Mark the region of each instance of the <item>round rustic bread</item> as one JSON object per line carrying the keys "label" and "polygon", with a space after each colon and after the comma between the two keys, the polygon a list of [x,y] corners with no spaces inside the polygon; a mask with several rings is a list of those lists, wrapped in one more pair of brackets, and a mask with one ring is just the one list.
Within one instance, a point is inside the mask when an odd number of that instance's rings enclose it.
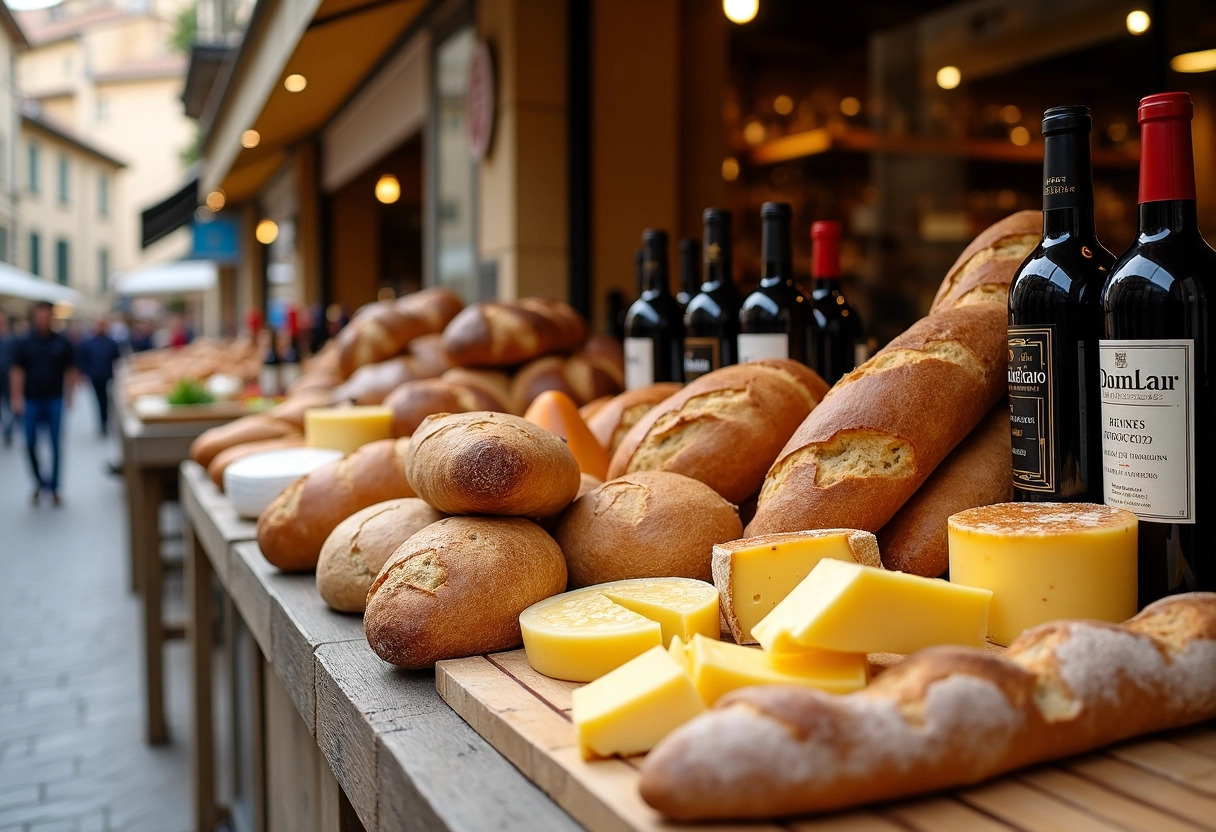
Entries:
{"label": "round rustic bread", "polygon": [[364,624],[369,646],[384,660],[403,668],[426,668],[436,661],[509,649],[521,643],[519,615],[527,606],[565,590],[567,576],[565,560],[555,541],[537,525],[520,517],[450,517],[425,527],[402,544],[381,569],[368,593]]}
{"label": "round rustic bread", "polygon": [[673,382],[660,382],[627,391],[610,399],[585,418],[592,433],[609,454],[613,454],[629,431],[651,409],[681,389],[681,384]]}
{"label": "round rustic bread", "polygon": [[383,565],[402,543],[427,526],[442,519],[446,516],[419,498],[401,498],[381,502],[359,510],[338,524],[322,546],[316,572],[318,591],[329,606],[341,612],[363,612],[371,584]]}
{"label": "round rustic bread", "polygon": [[459,414],[442,413],[426,418],[414,434],[406,457],[406,473],[416,493],[440,511],[450,514],[485,514],[542,517],[557,514],[574,500],[580,487],[580,467],[564,442],[552,433],[521,418],[503,413],[479,411]]}
{"label": "round rustic bread", "polygon": [[585,494],[561,516],[554,535],[567,559],[571,588],[624,579],[673,576],[712,581],[711,568],[712,546],[738,538],[743,530],[736,508],[706,485],[683,475],[665,472],[640,472],[613,479]]}

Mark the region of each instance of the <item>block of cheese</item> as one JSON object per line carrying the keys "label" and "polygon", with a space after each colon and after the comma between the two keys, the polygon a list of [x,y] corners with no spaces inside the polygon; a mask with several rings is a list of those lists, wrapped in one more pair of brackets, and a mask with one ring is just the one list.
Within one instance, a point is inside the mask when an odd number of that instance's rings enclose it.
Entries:
{"label": "block of cheese", "polygon": [[849,529],[824,529],[767,535],[737,540],[713,546],[712,571],[714,582],[720,594],[723,614],[737,644],[755,644],[751,629],[761,620],[803,580],[821,559],[828,558],[851,561],[879,568],[881,563],[876,537],[868,532]]}
{"label": "block of cheese", "polygon": [[1053,619],[1084,618],[1120,623],[1137,613],[1137,516],[1126,510],[1087,503],[1005,503],[966,510],[948,518],[950,582],[993,591],[989,620],[989,636],[995,643],[1007,645],[1024,630]]}
{"label": "block of cheese", "polygon": [[545,599],[524,610],[519,617],[527,659],[534,669],[550,677],[583,682],[594,680],[651,648],[668,643],[675,635],[686,641],[697,633],[716,639],[719,635],[718,592],[710,583],[686,578],[644,578],[595,585]]}
{"label": "block of cheese", "polygon": [[337,408],[310,408],[304,413],[305,444],[309,447],[338,449],[347,455],[365,444],[379,440],[392,438],[392,412],[389,408],[378,406],[352,406]]}
{"label": "block of cheese", "polygon": [[666,649],[656,646],[587,685],[572,692],[572,718],[582,756],[587,760],[615,756],[630,756],[647,752],[669,733],[705,710],[685,666],[676,661]]}
{"label": "block of cheese", "polygon": [[910,653],[932,645],[951,644],[985,647],[989,605],[993,592],[899,572],[889,571],[836,559],[822,559],[809,574],[767,617],[753,628],[753,635],[766,650],[777,653],[800,652],[808,648],[854,653]]}

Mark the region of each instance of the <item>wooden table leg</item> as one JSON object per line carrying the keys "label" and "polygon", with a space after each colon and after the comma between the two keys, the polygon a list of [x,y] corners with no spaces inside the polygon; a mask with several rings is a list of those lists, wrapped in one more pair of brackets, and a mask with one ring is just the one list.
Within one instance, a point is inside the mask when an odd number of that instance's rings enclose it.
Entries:
{"label": "wooden table leg", "polygon": [[193,706],[192,710],[193,730],[193,789],[195,828],[199,832],[211,832],[217,824],[217,808],[215,770],[215,730],[212,698],[213,686],[213,648],[215,631],[212,600],[213,572],[210,563],[187,518],[184,530],[186,576],[186,592],[188,608],[187,631],[191,655]]}
{"label": "wooden table leg", "polygon": [[140,514],[137,525],[138,532],[133,541],[141,578],[143,608],[146,723],[148,743],[161,744],[168,741],[163,692],[163,666],[164,626],[162,617],[163,567],[160,545],[160,513],[163,489],[163,472],[157,469],[139,468],[139,504]]}
{"label": "wooden table leg", "polygon": [[254,791],[252,798],[254,821],[254,832],[266,832],[269,826],[269,809],[267,803],[267,782],[265,679],[268,672],[274,674],[255,641],[252,651],[254,691],[252,736],[253,742],[253,773]]}
{"label": "wooden table leg", "polygon": [[123,460],[123,476],[126,495],[129,562],[131,591],[139,593],[142,575],[138,556],[138,545],[137,540],[141,532],[141,518],[142,514],[141,497],[141,481],[130,443],[125,438],[122,442]]}

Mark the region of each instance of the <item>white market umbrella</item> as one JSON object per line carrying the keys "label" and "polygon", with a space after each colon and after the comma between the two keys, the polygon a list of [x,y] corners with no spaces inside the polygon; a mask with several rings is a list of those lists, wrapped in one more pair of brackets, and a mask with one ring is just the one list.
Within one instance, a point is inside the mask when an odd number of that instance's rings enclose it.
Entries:
{"label": "white market umbrella", "polygon": [[115,289],[117,294],[129,296],[139,295],[172,294],[207,291],[217,285],[217,268],[215,262],[208,260],[182,260],[147,266],[124,273],[117,278]]}
{"label": "white market umbrella", "polygon": [[69,287],[43,279],[7,263],[0,262],[0,297],[14,298],[32,301],[45,301],[53,303],[62,303],[79,304],[82,298],[80,292]]}

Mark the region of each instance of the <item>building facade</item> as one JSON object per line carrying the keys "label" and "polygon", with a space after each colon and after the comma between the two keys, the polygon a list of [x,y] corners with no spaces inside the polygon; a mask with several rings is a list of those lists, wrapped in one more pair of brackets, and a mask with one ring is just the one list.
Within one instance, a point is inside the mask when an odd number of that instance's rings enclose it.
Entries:
{"label": "building facade", "polygon": [[0,262],[16,262],[14,244],[16,232],[18,185],[16,170],[19,118],[19,100],[16,72],[18,54],[28,46],[26,37],[7,6],[0,0]]}

